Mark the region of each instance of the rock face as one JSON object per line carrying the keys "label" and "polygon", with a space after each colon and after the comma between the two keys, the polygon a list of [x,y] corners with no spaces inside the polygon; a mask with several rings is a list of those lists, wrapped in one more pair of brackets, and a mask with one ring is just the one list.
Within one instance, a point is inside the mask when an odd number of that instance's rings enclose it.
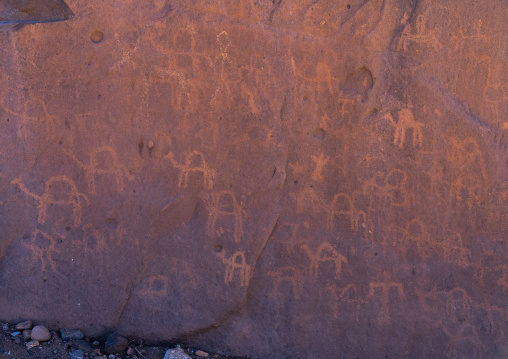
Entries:
{"label": "rock face", "polygon": [[484,358],[504,355],[508,338],[508,268],[506,264],[508,227],[508,77],[506,69],[508,4],[504,1],[461,2],[428,0],[316,1],[141,1],[103,2],[67,1],[76,16],[70,21],[0,30],[0,211],[3,224],[0,245],[0,320],[15,323],[27,318],[51,328],[81,328],[87,336],[104,336],[113,331],[122,336],[158,341],[180,340],[207,350],[261,358],[388,357],[431,357]]}

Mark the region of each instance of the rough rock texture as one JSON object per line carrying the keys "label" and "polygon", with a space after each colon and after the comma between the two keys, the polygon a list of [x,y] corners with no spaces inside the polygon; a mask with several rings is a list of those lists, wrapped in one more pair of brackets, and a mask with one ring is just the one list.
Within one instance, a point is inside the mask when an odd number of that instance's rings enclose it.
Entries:
{"label": "rough rock texture", "polygon": [[210,350],[257,358],[394,357],[500,358],[508,351],[508,267],[506,263],[508,226],[508,93],[506,63],[508,48],[508,3],[500,0],[471,1],[431,0],[314,1],[298,0],[183,1],[135,0],[92,2],[75,0],[67,2],[76,16],[71,21],[0,30],[0,215],[3,230],[0,239],[0,320],[15,322],[30,318],[51,328],[82,328],[86,336],[104,336],[113,331],[125,337],[182,341]]}

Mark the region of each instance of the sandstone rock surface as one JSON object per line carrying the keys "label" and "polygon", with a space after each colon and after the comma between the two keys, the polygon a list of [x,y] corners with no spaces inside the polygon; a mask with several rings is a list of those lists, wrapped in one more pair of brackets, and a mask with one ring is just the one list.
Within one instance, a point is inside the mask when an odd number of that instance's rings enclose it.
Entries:
{"label": "sandstone rock surface", "polygon": [[451,0],[283,1],[128,0],[96,2],[68,0],[75,17],[64,22],[23,26],[19,30],[0,29],[0,214],[0,320],[15,323],[27,318],[52,328],[80,328],[90,337],[105,336],[113,330],[120,336],[159,341],[179,341],[211,351],[262,358],[387,357],[432,357],[481,358],[502,356],[508,339],[508,264],[508,75],[506,60],[508,37],[508,3],[498,0],[456,2]]}

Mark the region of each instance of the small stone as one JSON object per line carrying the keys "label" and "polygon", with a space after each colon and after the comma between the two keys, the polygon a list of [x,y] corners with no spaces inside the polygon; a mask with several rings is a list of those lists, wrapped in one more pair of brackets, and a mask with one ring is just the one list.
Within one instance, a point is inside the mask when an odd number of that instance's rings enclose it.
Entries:
{"label": "small stone", "polygon": [[199,350],[197,350],[195,351],[195,355],[196,355],[200,357],[207,358],[209,355],[209,353]]}
{"label": "small stone", "polygon": [[39,346],[40,343],[36,340],[32,340],[34,341],[28,341],[30,342],[26,343],[26,348],[29,349],[33,348],[37,346]]}
{"label": "small stone", "polygon": [[147,145],[147,147],[150,151],[151,150],[153,149],[155,145],[153,141],[149,141]]}
{"label": "small stone", "polygon": [[9,325],[5,323],[5,324],[2,325],[2,330],[5,331],[9,331]]}
{"label": "small stone", "polygon": [[82,359],[84,358],[84,354],[82,350],[78,349],[70,352],[69,353],[71,359]]}
{"label": "small stone", "polygon": [[90,36],[90,38],[93,43],[98,43],[102,41],[103,39],[103,34],[102,32],[98,30],[93,30]]}
{"label": "small stone", "polygon": [[108,359],[115,359],[116,357],[114,354],[110,354],[108,357]]}
{"label": "small stone", "polygon": [[97,346],[101,343],[98,341],[93,341],[92,345],[93,343],[93,346]]}
{"label": "small stone", "polygon": [[31,329],[32,327],[32,321],[27,320],[17,324],[15,327],[16,330],[24,330]]}
{"label": "small stone", "polygon": [[187,355],[184,350],[180,348],[175,348],[177,349],[171,349],[167,350],[165,354],[164,359],[191,359],[190,356]]}
{"label": "small stone", "polygon": [[119,336],[115,334],[110,334],[107,338],[107,339],[104,346],[104,352],[107,354],[113,354],[121,352],[126,349],[128,345],[128,341],[126,338]]}
{"label": "small stone", "polygon": [[52,353],[56,355],[58,352],[57,350],[53,350],[53,352]]}
{"label": "small stone", "polygon": [[63,343],[61,338],[58,334],[57,332],[53,331],[50,332],[51,336],[51,340],[56,343],[59,344]]}
{"label": "small stone", "polygon": [[31,337],[32,339],[40,342],[47,341],[51,339],[51,335],[49,331],[46,327],[42,325],[37,325],[39,326],[35,326],[32,330]]}
{"label": "small stone", "polygon": [[21,344],[21,339],[18,337],[14,337],[13,339],[13,343],[17,344]]}
{"label": "small stone", "polygon": [[11,336],[13,336],[13,337],[18,335],[22,333],[20,331],[16,331],[14,332],[13,333],[12,331]]}
{"label": "small stone", "polygon": [[73,339],[77,339],[80,340],[84,338],[84,335],[82,331],[78,329],[60,329],[60,334],[63,340],[65,341]]}
{"label": "small stone", "polygon": [[31,334],[32,330],[30,329],[25,329],[27,330],[23,330],[22,334],[25,340],[27,340],[31,339]]}
{"label": "small stone", "polygon": [[82,350],[84,352],[89,352],[93,350],[93,349],[92,345],[88,342],[84,340],[71,340],[70,342],[74,348]]}
{"label": "small stone", "polygon": [[135,350],[133,348],[129,347],[127,350],[127,355],[132,357],[133,356],[135,355]]}

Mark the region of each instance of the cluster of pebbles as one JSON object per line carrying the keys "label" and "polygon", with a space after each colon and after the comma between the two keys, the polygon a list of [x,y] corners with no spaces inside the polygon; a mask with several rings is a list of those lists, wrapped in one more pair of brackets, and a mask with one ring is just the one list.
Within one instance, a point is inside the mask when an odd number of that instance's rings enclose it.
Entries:
{"label": "cluster of pebbles", "polygon": [[32,321],[27,320],[13,325],[8,323],[0,324],[4,337],[11,340],[0,341],[0,358],[4,353],[15,359],[19,359],[19,354],[11,356],[11,352],[2,348],[2,343],[11,342],[18,347],[24,346],[27,359],[39,350],[46,350],[46,358],[48,350],[52,349],[50,353],[54,358],[87,359],[199,359],[203,358],[218,359],[233,358],[216,354],[210,354],[201,350],[188,349],[184,350],[178,346],[170,349],[166,347],[144,347],[140,341],[132,341],[115,334],[110,334],[105,341],[88,339],[80,329],[59,329],[59,331],[51,331],[43,325],[33,325]]}

